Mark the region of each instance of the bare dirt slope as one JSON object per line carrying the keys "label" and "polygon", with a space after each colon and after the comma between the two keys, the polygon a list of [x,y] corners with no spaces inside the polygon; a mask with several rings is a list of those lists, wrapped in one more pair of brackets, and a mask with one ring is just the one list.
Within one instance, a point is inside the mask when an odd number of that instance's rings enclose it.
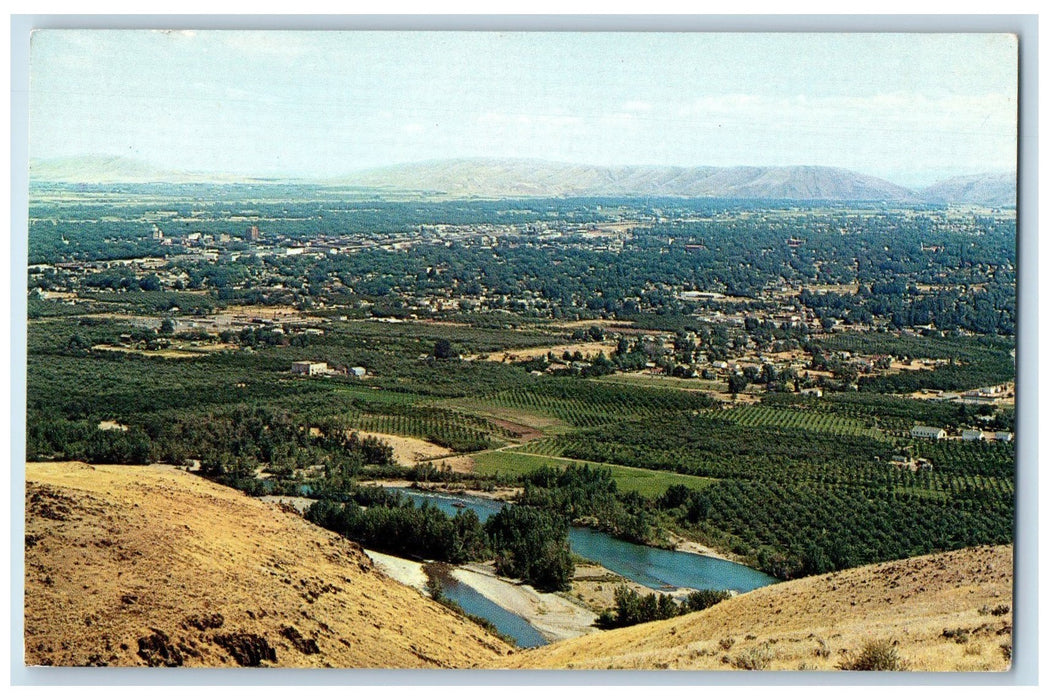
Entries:
{"label": "bare dirt slope", "polygon": [[588,635],[497,660],[491,665],[517,668],[738,669],[766,668],[771,670],[834,669],[872,640],[894,642],[897,655],[911,671],[1008,670],[1012,634],[1012,546],[969,549],[864,567],[770,586],[736,597],[704,611],[674,619]]}
{"label": "bare dirt slope", "polygon": [[413,466],[420,462],[448,456],[455,454],[452,450],[422,439],[391,434],[357,430],[353,431],[362,437],[372,437],[383,441],[389,444],[393,451],[393,457],[399,463],[406,466]]}
{"label": "bare dirt slope", "polygon": [[357,545],[325,531],[292,514],[184,472],[160,467],[92,466],[75,463],[27,464],[26,505],[25,654],[28,665],[131,665],[343,667],[472,667],[482,662],[495,663],[510,650],[506,644],[413,590],[383,575]]}

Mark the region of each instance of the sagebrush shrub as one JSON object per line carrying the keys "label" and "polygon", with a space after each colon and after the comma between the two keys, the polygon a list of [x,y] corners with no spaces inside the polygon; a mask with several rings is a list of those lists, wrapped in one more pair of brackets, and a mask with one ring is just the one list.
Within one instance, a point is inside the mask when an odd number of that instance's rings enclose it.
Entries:
{"label": "sagebrush shrub", "polygon": [[775,653],[767,642],[759,646],[750,648],[744,651],[735,657],[732,662],[733,667],[745,670],[766,670],[775,657]]}
{"label": "sagebrush shrub", "polygon": [[865,642],[858,654],[850,655],[837,667],[842,670],[855,671],[895,671],[906,670],[906,665],[900,658],[895,643],[889,640],[870,640]]}

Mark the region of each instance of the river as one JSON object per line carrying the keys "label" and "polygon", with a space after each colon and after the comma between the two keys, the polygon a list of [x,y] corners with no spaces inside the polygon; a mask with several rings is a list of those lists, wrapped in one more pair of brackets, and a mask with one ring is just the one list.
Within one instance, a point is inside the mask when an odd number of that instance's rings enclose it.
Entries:
{"label": "river", "polygon": [[547,644],[547,639],[524,618],[503,608],[470,586],[449,575],[438,576],[444,596],[454,601],[466,612],[484,618],[493,624],[499,632],[514,639],[517,645],[522,648],[529,648]]}
{"label": "river", "polygon": [[[569,541],[572,551],[580,557],[593,561],[627,579],[657,590],[684,588],[700,590],[732,590],[742,593],[776,582],[771,576],[737,563],[707,556],[634,544],[588,528],[572,527],[569,532]],[[522,647],[545,643],[538,632],[522,618],[501,608],[468,586],[457,582],[455,586],[446,586],[445,593],[468,611],[489,619],[502,632],[515,638]],[[392,488],[413,501],[418,506],[428,502],[451,516],[463,507],[473,510],[483,522],[503,508],[502,502],[477,497],[418,491],[405,488]]]}
{"label": "river", "polygon": [[[571,527],[569,531],[569,543],[574,554],[592,561],[630,580],[654,589],[677,588],[731,590],[742,593],[777,582],[773,577],[738,563],[693,553],[668,550],[630,543],[589,528]],[[457,503],[475,511],[483,523],[503,507],[502,502],[476,497],[417,491],[405,488],[393,488],[419,505],[430,503],[449,515],[454,515],[458,510]]]}

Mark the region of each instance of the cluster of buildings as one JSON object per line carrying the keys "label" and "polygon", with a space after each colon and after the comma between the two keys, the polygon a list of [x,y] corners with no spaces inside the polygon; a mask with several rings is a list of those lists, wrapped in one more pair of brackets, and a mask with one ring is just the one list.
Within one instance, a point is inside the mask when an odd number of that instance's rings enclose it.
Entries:
{"label": "cluster of buildings", "polygon": [[890,460],[890,465],[900,469],[908,469],[913,472],[932,469],[933,465],[930,460],[923,458],[915,458],[905,455],[894,455]]}
{"label": "cluster of buildings", "polygon": [[932,426],[916,425],[911,429],[910,434],[912,438],[939,440],[952,439],[959,439],[965,441],[990,441],[1011,442],[1015,436],[1012,432],[1004,431],[986,431],[975,429],[963,429],[959,435],[951,436],[945,429]]}
{"label": "cluster of buildings", "polygon": [[[182,288],[189,282],[189,276],[185,271],[169,269],[168,264],[169,258],[152,256],[112,260],[69,261],[52,264],[34,264],[29,266],[28,273],[29,286],[36,289],[42,298],[62,298],[71,305],[75,305],[76,301],[75,293],[89,277],[113,270],[129,271],[139,278],[155,277],[160,286],[167,289]],[[57,297],[62,294],[74,295],[69,297]]]}
{"label": "cluster of buildings", "polygon": [[367,372],[366,368],[360,366],[350,367],[346,369],[341,369],[328,366],[327,362],[307,361],[297,361],[292,363],[290,372],[295,375],[306,376],[348,376],[358,379],[362,379],[367,376]]}
{"label": "cluster of buildings", "polygon": [[[984,387],[962,392],[950,392],[928,389],[922,390],[923,398],[929,398],[933,400],[974,405],[980,405],[993,406],[1012,403],[1015,398],[1015,385],[1012,381],[1002,384]],[[947,361],[937,361],[943,363]]]}
{"label": "cluster of buildings", "polygon": [[1014,386],[1011,382],[1005,384],[983,387],[947,397],[940,397],[946,400],[951,400],[960,403],[964,403],[982,405],[996,405],[1006,399],[1014,398],[1015,394]]}
{"label": "cluster of buildings", "polygon": [[[199,332],[214,336],[247,330],[261,331],[276,335],[292,337],[296,335],[321,336],[325,335],[325,329],[317,326],[329,324],[327,319],[306,316],[292,310],[273,312],[264,317],[248,312],[241,313],[237,312],[217,313],[205,315],[190,315],[178,316],[180,309],[174,306],[167,313],[172,325],[172,334]],[[159,318],[142,316],[129,319],[132,325],[156,331],[160,329],[164,321]]]}

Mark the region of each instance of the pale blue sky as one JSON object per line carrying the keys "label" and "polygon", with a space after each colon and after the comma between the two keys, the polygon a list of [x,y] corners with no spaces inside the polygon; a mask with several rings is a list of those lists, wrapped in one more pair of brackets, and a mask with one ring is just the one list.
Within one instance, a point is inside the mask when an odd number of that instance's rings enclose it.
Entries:
{"label": "pale blue sky", "polygon": [[905,34],[752,34],[272,32],[49,31],[32,36],[29,152],[34,159],[91,154],[125,155],[166,168],[266,176],[329,177],[380,165],[453,157],[522,157],[595,164],[750,165],[823,165],[849,168],[914,186],[945,176],[1016,168],[1017,46],[1011,35]]}

